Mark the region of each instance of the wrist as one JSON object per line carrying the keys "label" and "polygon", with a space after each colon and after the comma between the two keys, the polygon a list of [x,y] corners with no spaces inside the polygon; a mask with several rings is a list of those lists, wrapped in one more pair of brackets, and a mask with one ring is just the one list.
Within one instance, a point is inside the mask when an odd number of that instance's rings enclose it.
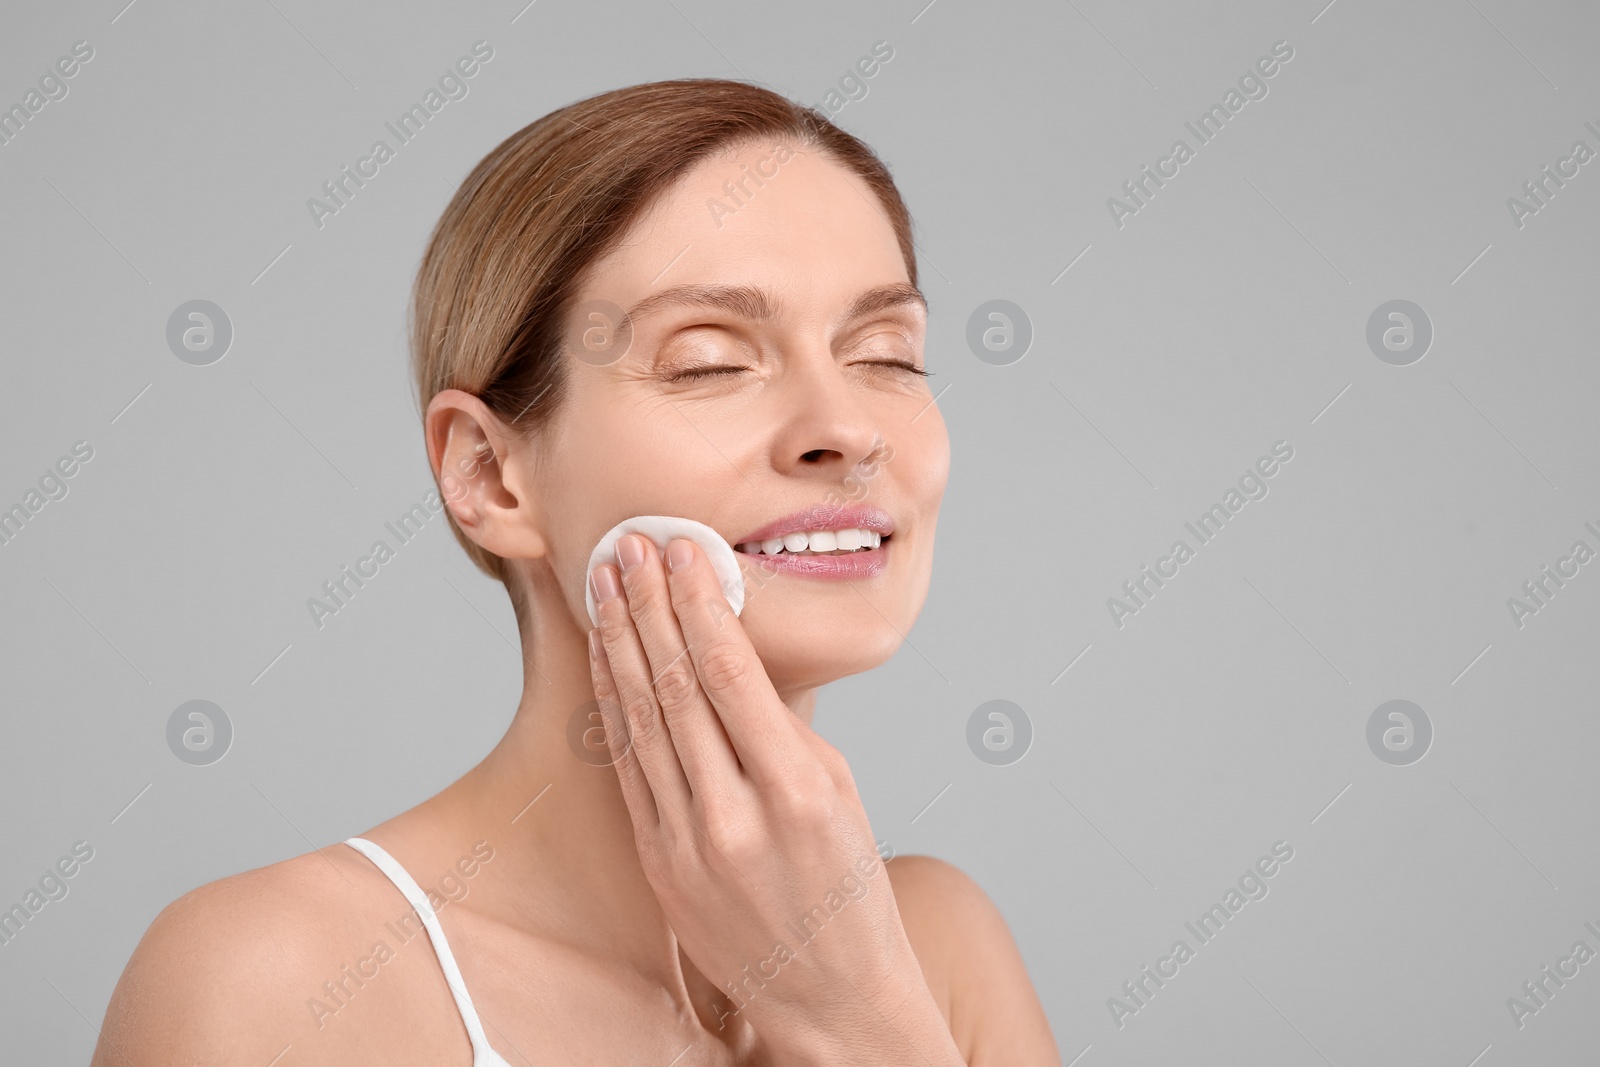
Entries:
{"label": "wrist", "polygon": [[948,1024],[912,955],[909,968],[901,968],[869,990],[858,983],[849,991],[849,1017],[835,1015],[834,1019],[790,1031],[773,1041],[773,1063],[779,1067],[836,1067],[840,1065],[900,1067],[966,1067],[966,1062],[949,1030]]}

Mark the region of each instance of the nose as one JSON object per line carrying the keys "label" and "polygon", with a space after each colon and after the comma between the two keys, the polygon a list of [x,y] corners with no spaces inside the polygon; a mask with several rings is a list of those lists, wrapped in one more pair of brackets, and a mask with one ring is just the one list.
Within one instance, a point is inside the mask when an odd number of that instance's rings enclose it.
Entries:
{"label": "nose", "polygon": [[870,395],[861,384],[852,382],[847,371],[827,349],[795,356],[788,361],[777,398],[781,411],[774,443],[774,465],[781,473],[841,480],[883,445],[882,427],[870,404]]}

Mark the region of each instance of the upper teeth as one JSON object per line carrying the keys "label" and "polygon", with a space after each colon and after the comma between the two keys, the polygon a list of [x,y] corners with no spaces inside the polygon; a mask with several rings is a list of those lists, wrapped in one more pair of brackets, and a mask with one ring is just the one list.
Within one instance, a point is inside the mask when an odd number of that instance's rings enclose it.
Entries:
{"label": "upper teeth", "polygon": [[778,537],[737,545],[738,550],[751,554],[810,553],[867,550],[875,548],[881,543],[882,535],[874,531],[858,528],[795,532]]}

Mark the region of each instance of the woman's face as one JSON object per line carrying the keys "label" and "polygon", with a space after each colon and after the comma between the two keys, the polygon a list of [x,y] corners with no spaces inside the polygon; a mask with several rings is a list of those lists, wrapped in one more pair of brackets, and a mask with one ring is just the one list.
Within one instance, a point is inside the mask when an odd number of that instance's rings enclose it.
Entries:
{"label": "woman's face", "polygon": [[[537,494],[549,570],[540,578],[557,581],[577,627],[587,631],[586,564],[594,545],[616,522],[640,514],[681,516],[703,522],[735,546],[779,521],[817,505],[881,509],[893,531],[878,547],[876,574],[824,578],[790,566],[772,573],[740,551],[747,601],[739,618],[780,694],[801,690],[880,665],[896,650],[924,603],[930,578],[936,519],[950,466],[947,433],[927,380],[911,368],[924,368],[926,309],[910,284],[895,233],[866,183],[820,153],[763,143],[705,161],[690,172],[639,220],[616,251],[594,264],[568,322],[568,397],[540,439]],[[663,302],[637,309],[638,302],[689,285],[755,291],[766,300]],[[630,310],[631,335],[610,332],[618,310]]]}

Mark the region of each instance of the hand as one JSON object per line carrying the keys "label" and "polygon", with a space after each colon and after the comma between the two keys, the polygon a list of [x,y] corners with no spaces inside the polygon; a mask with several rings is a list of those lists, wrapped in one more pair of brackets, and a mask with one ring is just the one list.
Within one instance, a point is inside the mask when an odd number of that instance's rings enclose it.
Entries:
{"label": "hand", "polygon": [[597,566],[594,578],[601,625],[589,633],[592,680],[644,871],[684,952],[768,1042],[816,1048],[816,1028],[840,1038],[882,1028],[895,1016],[925,1025],[932,1000],[908,941],[871,830],[845,758],[782,703],[699,546],[683,538],[669,544],[670,572],[651,541],[629,534],[616,547],[625,567],[617,596],[616,568]]}

